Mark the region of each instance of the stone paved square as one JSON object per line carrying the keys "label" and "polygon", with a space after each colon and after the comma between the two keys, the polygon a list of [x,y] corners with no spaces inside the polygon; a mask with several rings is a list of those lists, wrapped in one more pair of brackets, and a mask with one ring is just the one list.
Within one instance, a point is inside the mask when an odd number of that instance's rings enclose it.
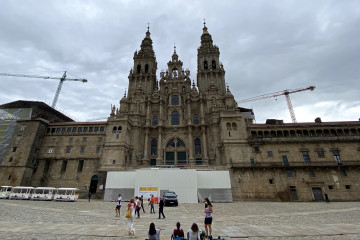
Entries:
{"label": "stone paved square", "polygon": [[[181,204],[177,207],[165,207],[164,211],[166,219],[158,219],[158,206],[155,206],[156,214],[149,214],[150,207],[145,205],[146,213],[141,213],[141,218],[135,220],[136,234],[134,238],[127,236],[127,222],[125,218],[126,202],[122,205],[120,218],[115,217],[115,203],[98,200],[87,201],[82,199],[77,202],[55,202],[16,200],[0,200],[0,239],[7,239],[145,239],[149,223],[154,222],[157,228],[161,227],[161,239],[169,239],[177,221],[181,221],[181,226],[186,232],[194,221],[204,230],[204,224],[203,204]],[[321,202],[235,202],[231,203],[214,203],[213,238],[220,236],[226,239],[360,239],[360,202],[335,202],[328,204]]]}

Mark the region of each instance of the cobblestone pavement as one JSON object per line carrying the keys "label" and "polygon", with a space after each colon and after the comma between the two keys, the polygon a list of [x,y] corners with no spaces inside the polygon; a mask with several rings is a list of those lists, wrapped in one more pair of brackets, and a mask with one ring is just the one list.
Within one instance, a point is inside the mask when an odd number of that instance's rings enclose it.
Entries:
{"label": "cobblestone pavement", "polygon": [[[302,203],[298,202],[235,202],[233,203],[214,203],[213,237],[221,236],[227,239],[349,239],[360,239],[360,202],[336,202],[328,204],[321,202]],[[82,200],[75,202],[53,202],[18,200],[0,200],[0,239],[7,239],[132,239],[134,238],[127,235],[127,222],[125,218],[126,202],[121,209],[121,217],[115,217],[115,203],[96,200],[89,202]],[[203,230],[204,204],[181,204],[177,207],[165,207],[164,211],[166,219],[158,219],[157,205],[155,209],[157,214],[149,214],[150,207],[146,206],[147,213],[141,213],[141,218],[135,221],[136,234],[134,239],[144,239],[150,222],[154,222],[157,228],[162,228],[161,239],[169,239],[177,221],[180,221],[185,232],[195,221]]]}

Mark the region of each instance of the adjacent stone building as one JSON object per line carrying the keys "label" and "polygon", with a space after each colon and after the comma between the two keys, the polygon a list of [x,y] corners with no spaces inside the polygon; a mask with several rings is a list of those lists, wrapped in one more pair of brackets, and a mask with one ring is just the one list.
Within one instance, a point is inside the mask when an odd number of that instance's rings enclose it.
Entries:
{"label": "adjacent stone building", "polygon": [[151,167],[164,168],[175,167],[183,169],[195,169],[199,171],[229,171],[231,183],[232,196],[233,200],[258,200],[307,201],[322,200],[325,191],[332,200],[360,200],[360,122],[330,122],[324,123],[319,119],[313,123],[284,123],[280,120],[269,120],[264,124],[253,124],[253,110],[239,107],[229,89],[225,84],[225,71],[220,59],[220,48],[214,44],[205,24],[197,54],[197,73],[196,81],[190,78],[190,71],[184,68],[175,49],[165,71],[161,71],[157,79],[157,63],[149,29],[141,44],[140,50],[135,52],[133,66],[128,76],[129,82],[128,92],[121,98],[119,106],[113,105],[107,122],[72,122],[65,119],[61,122],[49,121],[40,118],[18,121],[0,168],[0,185],[19,185],[69,187],[78,187],[82,197],[90,191],[100,198],[104,195],[107,173],[115,171],[131,171]]}

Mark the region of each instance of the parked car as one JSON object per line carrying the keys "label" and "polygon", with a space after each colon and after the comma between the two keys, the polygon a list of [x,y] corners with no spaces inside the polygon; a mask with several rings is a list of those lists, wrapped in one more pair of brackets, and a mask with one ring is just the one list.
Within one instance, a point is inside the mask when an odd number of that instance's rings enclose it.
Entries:
{"label": "parked car", "polygon": [[174,206],[178,206],[178,201],[177,196],[175,192],[172,192],[168,191],[170,192],[165,192],[163,195],[164,200],[164,204],[165,206],[169,206],[173,205]]}

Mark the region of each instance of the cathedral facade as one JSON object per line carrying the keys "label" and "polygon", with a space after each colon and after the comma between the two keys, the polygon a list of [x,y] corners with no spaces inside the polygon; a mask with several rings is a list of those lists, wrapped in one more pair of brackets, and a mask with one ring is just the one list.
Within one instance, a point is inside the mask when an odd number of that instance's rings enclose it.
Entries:
{"label": "cathedral facade", "polygon": [[161,71],[159,80],[157,76],[157,63],[149,30],[142,41],[140,50],[134,53],[133,66],[128,76],[129,84],[128,91],[120,101],[120,106],[114,105],[106,122],[75,122],[66,120],[56,122],[41,118],[17,121],[12,137],[0,166],[0,185],[20,185],[66,187],[78,187],[83,197],[90,191],[100,198],[104,195],[107,173],[117,171],[124,172],[147,168],[168,168],[195,169],[199,171],[229,171],[233,200],[245,200],[322,201],[325,191],[332,200],[360,200],[360,121],[323,123],[320,119],[313,123],[284,123],[280,120],[269,120],[263,124],[255,124],[252,110],[239,107],[225,82],[225,71],[220,59],[220,48],[214,44],[206,26],[204,25],[197,57],[197,69],[196,82],[190,78],[190,71],[184,68],[175,49],[165,71]]}

